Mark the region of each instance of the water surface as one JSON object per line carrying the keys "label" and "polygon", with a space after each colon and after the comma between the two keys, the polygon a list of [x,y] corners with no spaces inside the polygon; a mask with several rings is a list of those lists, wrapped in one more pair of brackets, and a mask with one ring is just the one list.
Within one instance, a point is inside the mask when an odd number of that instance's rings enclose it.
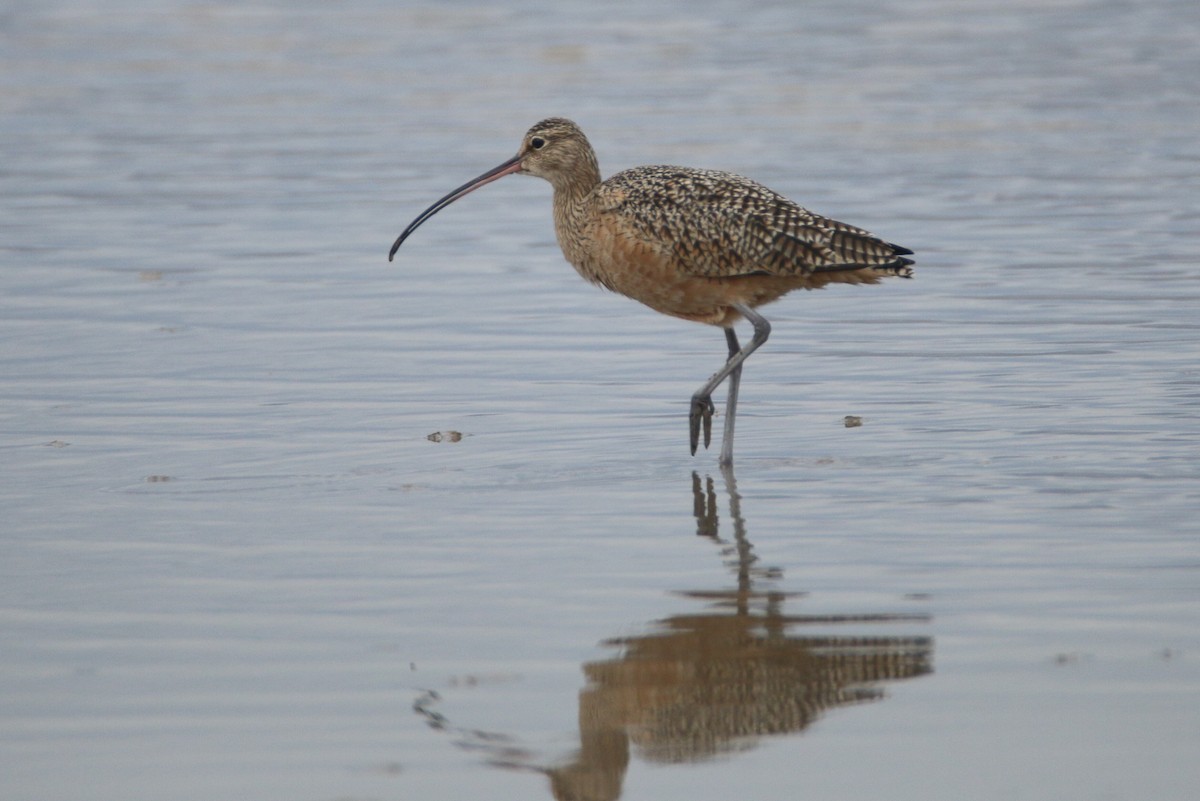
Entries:
{"label": "water surface", "polygon": [[[1200,284],[1196,270],[1200,12],[1189,2],[897,3],[520,5],[16,3],[0,15],[0,660],[0,772],[10,799],[757,798],[1193,799],[1200,790],[1194,756],[1200,743]],[[668,319],[583,284],[557,253],[544,182],[507,178],[438,215],[388,265],[385,252],[404,224],[440,195],[512,154],[527,126],[547,115],[572,116],[591,136],[605,174],[640,163],[681,163],[747,173],[822,213],[867,227],[918,252],[917,280],[794,295],[767,309],[775,331],[745,369],[735,474],[718,471],[715,451],[687,456],[686,399],[724,358],[720,332]]]}

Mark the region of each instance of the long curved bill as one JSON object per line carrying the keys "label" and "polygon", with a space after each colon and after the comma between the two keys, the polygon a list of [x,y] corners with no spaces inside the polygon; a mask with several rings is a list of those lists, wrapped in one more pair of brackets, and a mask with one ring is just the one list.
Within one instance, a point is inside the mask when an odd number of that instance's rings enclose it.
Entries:
{"label": "long curved bill", "polygon": [[389,252],[388,261],[392,261],[395,254],[404,241],[423,223],[443,208],[449,205],[460,198],[481,187],[506,175],[514,173],[521,169],[521,155],[519,154],[454,190],[428,208],[415,219],[409,225],[397,239]]}

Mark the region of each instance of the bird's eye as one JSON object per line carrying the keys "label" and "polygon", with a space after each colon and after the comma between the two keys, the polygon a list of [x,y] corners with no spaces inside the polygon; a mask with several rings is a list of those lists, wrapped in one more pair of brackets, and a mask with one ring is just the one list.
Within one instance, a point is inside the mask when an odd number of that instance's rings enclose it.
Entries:
{"label": "bird's eye", "polygon": [[530,146],[535,150],[540,150],[545,146],[546,142],[545,138],[539,137],[533,137],[530,141]]}

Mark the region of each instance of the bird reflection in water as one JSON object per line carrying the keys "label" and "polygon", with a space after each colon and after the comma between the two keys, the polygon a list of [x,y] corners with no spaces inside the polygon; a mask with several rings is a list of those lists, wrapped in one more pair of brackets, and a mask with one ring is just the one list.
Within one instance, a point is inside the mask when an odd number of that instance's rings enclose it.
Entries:
{"label": "bird reflection in water", "polygon": [[[542,772],[549,778],[553,797],[562,801],[613,801],[620,797],[632,746],[643,759],[659,763],[687,763],[752,749],[763,737],[801,732],[829,709],[884,698],[881,683],[920,676],[932,671],[933,640],[926,636],[888,636],[826,633],[841,626],[928,622],[928,616],[903,614],[791,615],[784,608],[804,593],[789,593],[771,587],[783,574],[778,568],[760,566],[748,539],[732,469],[722,469],[730,506],[732,541],[719,534],[718,497],[712,477],[691,476],[697,533],[719,545],[737,583],[729,589],[688,591],[680,594],[706,603],[708,608],[696,614],[676,615],[654,624],[652,633],[610,640],[604,644],[621,649],[616,657],[583,665],[587,683],[579,697],[580,748],[568,759],[551,767],[535,766],[529,755],[502,742],[476,743],[496,765]],[[800,634],[799,630],[818,627],[824,633]]]}

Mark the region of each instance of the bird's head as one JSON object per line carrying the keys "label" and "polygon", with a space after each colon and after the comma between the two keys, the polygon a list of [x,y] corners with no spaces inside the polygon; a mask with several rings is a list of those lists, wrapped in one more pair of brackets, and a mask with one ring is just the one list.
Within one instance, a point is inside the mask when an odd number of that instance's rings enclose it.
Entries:
{"label": "bird's head", "polygon": [[573,121],[563,118],[548,118],[533,125],[525,135],[517,155],[520,165],[519,172],[543,178],[556,185],[564,179],[568,179],[581,169],[595,164],[595,158],[591,145],[582,131]]}
{"label": "bird's head", "polygon": [[576,124],[564,118],[548,118],[534,125],[524,136],[520,149],[516,155],[453,191],[435,203],[415,219],[396,240],[389,254],[389,262],[406,238],[424,222],[443,208],[476,189],[509,174],[519,173],[543,177],[558,189],[581,181],[584,185],[599,182],[599,171],[590,143]]}

